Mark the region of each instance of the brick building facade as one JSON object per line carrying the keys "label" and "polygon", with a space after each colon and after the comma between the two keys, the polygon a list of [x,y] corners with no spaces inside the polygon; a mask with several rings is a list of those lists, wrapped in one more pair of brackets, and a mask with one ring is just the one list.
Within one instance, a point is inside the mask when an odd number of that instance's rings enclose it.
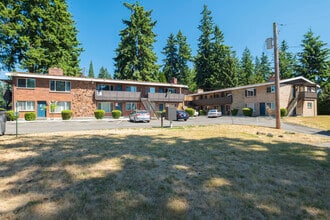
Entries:
{"label": "brick building facade", "polygon": [[187,90],[187,86],[176,84],[175,80],[171,83],[160,83],[118,80],[63,76],[62,69],[50,69],[48,74],[18,73],[8,73],[7,75],[11,77],[13,110],[18,111],[20,118],[24,117],[25,112],[36,112],[38,118],[61,118],[61,110],[72,110],[73,116],[78,118],[85,117],[94,117],[94,111],[97,109],[102,109],[106,111],[106,116],[110,116],[113,109],[121,110],[124,116],[126,116],[135,109],[145,109],[149,111],[154,115],[156,111],[163,110],[167,106],[174,106],[181,108],[183,104],[185,95],[183,93]]}

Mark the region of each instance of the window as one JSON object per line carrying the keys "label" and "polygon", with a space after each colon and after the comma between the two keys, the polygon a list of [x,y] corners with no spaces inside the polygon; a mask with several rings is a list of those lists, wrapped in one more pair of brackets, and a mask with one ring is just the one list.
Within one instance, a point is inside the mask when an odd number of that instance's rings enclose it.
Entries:
{"label": "window", "polygon": [[267,103],[267,107],[271,109],[271,110],[275,110],[275,103],[273,102],[269,103]]}
{"label": "window", "polygon": [[167,91],[167,93],[176,93],[176,89],[174,88],[168,88]]}
{"label": "window", "polygon": [[313,107],[313,103],[311,102],[307,102],[307,107],[308,109],[312,109]]}
{"label": "window", "polygon": [[149,89],[149,93],[155,93],[156,89],[155,91],[155,87],[150,87]]}
{"label": "window", "polygon": [[250,108],[254,109],[253,110],[254,113],[256,109],[256,104],[254,103],[247,103],[246,102],[245,107]]}
{"label": "window", "polygon": [[34,111],[35,107],[35,105],[34,101],[18,101],[17,104],[17,111]]}
{"label": "window", "polygon": [[70,110],[71,108],[71,103],[69,102],[56,102],[55,104],[55,108],[54,113],[60,113],[64,110]]}
{"label": "window", "polygon": [[245,97],[249,97],[256,96],[256,89],[253,88],[245,90]]}
{"label": "window", "polygon": [[305,91],[306,89],[306,92],[316,92],[315,88],[313,87],[306,87]]}
{"label": "window", "polygon": [[103,110],[108,113],[113,111],[111,110],[114,110],[113,103],[111,102],[102,102],[98,103],[98,108],[99,110]]}
{"label": "window", "polygon": [[21,88],[35,88],[35,84],[36,80],[34,79],[27,78],[25,79],[18,79],[17,84],[18,87]]}
{"label": "window", "polygon": [[126,109],[127,111],[131,111],[136,110],[136,108],[137,104],[134,102],[127,102],[126,105]]}
{"label": "window", "polygon": [[273,85],[268,87],[267,87],[266,91],[267,89],[267,93],[274,93],[275,91],[275,85]]}
{"label": "window", "polygon": [[50,90],[53,91],[58,91],[67,92],[71,91],[71,83],[68,81],[59,81],[51,80],[50,83]]}
{"label": "window", "polygon": [[104,90],[108,91],[113,90],[113,86],[104,84],[98,84],[97,87],[98,92],[99,91]]}
{"label": "window", "polygon": [[164,109],[164,105],[165,104],[161,103],[159,105],[159,111],[163,111]]}
{"label": "window", "polygon": [[126,86],[126,91],[135,92],[137,92],[137,87],[135,86]]}
{"label": "window", "polygon": [[158,92],[160,93],[164,93],[164,88],[159,88]]}

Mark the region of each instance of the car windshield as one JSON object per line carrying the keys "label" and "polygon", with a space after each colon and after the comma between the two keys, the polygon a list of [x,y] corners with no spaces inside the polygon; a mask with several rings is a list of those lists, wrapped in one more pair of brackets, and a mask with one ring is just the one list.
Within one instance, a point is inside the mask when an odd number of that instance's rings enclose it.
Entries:
{"label": "car windshield", "polygon": [[217,112],[217,110],[210,110],[210,112]]}
{"label": "car windshield", "polygon": [[148,112],[143,110],[139,110],[137,111],[136,112],[136,113],[145,114]]}

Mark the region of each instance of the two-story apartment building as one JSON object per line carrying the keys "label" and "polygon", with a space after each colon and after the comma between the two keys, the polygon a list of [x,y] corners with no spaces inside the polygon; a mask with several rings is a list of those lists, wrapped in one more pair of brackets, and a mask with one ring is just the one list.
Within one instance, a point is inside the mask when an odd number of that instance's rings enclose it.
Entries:
{"label": "two-story apartment building", "polygon": [[94,117],[94,111],[97,109],[104,109],[107,117],[111,115],[112,110],[121,110],[124,116],[126,116],[135,109],[146,109],[153,115],[156,111],[165,109],[166,106],[174,106],[181,108],[184,102],[185,95],[183,93],[187,86],[177,84],[175,78],[172,83],[166,83],[146,82],[122,80],[102,79],[79,77],[64,76],[62,70],[58,68],[51,68],[48,74],[20,73],[14,72],[6,74],[10,77],[9,83],[12,83],[12,105],[14,110],[19,112],[19,117],[24,117],[25,112],[35,111],[38,118],[60,118],[62,110],[72,110],[74,117]]}
{"label": "two-story apartment building", "polygon": [[[221,110],[224,115],[229,115],[231,109],[239,109],[238,115],[242,115],[243,114],[241,109],[245,107],[249,107],[253,109],[253,114],[256,116],[262,116],[272,114],[275,112],[275,81],[250,85],[204,92],[188,95],[186,99],[186,105],[190,106],[196,109],[201,109],[206,110],[214,108]],[[288,112],[288,115],[315,116],[317,115],[317,91],[318,85],[303,77],[297,77],[289,79],[280,80],[280,108],[286,108]]]}

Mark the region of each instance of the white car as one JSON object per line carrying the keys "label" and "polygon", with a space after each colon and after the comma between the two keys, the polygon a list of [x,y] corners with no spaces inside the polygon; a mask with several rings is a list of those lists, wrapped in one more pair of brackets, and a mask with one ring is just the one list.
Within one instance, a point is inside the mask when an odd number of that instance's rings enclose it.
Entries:
{"label": "white car", "polygon": [[151,118],[149,113],[147,111],[143,110],[134,110],[133,112],[129,114],[129,120],[132,122],[136,122],[141,121],[146,122],[150,122]]}
{"label": "white car", "polygon": [[221,117],[222,116],[222,112],[217,110],[218,109],[212,109],[210,110],[209,110],[207,115],[209,119],[210,118],[214,118]]}

